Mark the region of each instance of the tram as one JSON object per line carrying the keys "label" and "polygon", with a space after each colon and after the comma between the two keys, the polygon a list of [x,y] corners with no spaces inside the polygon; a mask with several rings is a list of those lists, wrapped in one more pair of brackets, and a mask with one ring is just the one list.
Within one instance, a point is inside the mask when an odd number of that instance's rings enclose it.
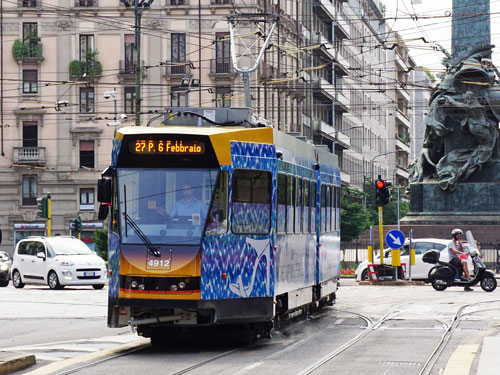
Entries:
{"label": "tram", "polygon": [[99,218],[108,218],[109,230],[108,254],[109,284],[108,327],[134,326],[139,334],[157,341],[176,330],[204,326],[240,326],[253,337],[269,335],[273,326],[290,317],[334,302],[340,270],[340,172],[335,155],[300,138],[260,124],[247,109],[229,109],[178,108],[158,127],[125,127],[117,130],[113,143],[112,164],[103,173],[98,183]]}

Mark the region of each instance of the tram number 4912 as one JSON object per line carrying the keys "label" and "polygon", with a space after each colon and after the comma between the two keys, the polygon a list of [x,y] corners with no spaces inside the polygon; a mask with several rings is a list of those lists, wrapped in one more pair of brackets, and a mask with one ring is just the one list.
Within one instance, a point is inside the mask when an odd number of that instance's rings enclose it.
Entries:
{"label": "tram number 4912", "polygon": [[146,269],[151,270],[157,269],[160,270],[165,270],[165,269],[169,270],[171,267],[171,257],[170,257],[166,259],[157,259],[148,257]]}

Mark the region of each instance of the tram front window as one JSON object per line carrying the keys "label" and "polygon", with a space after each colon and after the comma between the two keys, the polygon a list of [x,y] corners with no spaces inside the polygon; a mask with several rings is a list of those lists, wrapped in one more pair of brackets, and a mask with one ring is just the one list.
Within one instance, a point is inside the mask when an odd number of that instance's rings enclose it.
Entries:
{"label": "tram front window", "polygon": [[196,244],[200,243],[207,218],[207,212],[215,187],[218,169],[148,169],[122,168],[117,170],[120,224],[122,243],[135,243],[140,244],[144,242],[141,238],[141,232],[153,244]]}

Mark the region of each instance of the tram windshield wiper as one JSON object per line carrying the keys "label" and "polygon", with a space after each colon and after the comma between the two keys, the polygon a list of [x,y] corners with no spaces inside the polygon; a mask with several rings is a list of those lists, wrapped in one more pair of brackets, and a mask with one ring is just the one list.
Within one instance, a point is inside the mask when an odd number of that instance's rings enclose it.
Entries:
{"label": "tram windshield wiper", "polygon": [[158,248],[154,246],[146,235],[137,225],[132,218],[128,215],[127,210],[126,201],[127,203],[126,190],[126,185],[124,185],[124,203],[125,201],[123,216],[125,220],[125,234],[127,237],[127,228],[129,224],[136,234],[146,246],[151,254],[156,257],[161,257],[161,253]]}
{"label": "tram windshield wiper", "polygon": [[146,246],[151,254],[157,257],[161,257],[161,254],[157,247],[154,246],[149,239],[139,227],[133,220],[126,212],[123,213],[126,223],[126,225],[130,225],[130,226],[136,234]]}

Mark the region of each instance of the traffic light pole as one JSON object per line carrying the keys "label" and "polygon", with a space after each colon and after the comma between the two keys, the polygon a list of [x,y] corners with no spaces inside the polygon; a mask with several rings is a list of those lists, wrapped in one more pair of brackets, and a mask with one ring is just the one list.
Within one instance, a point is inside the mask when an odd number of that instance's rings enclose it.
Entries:
{"label": "traffic light pole", "polygon": [[383,207],[379,205],[378,207],[379,227],[379,238],[380,256],[380,265],[384,264],[383,241]]}
{"label": "traffic light pole", "polygon": [[51,235],[51,195],[49,192],[47,195],[47,236],[50,237]]}

